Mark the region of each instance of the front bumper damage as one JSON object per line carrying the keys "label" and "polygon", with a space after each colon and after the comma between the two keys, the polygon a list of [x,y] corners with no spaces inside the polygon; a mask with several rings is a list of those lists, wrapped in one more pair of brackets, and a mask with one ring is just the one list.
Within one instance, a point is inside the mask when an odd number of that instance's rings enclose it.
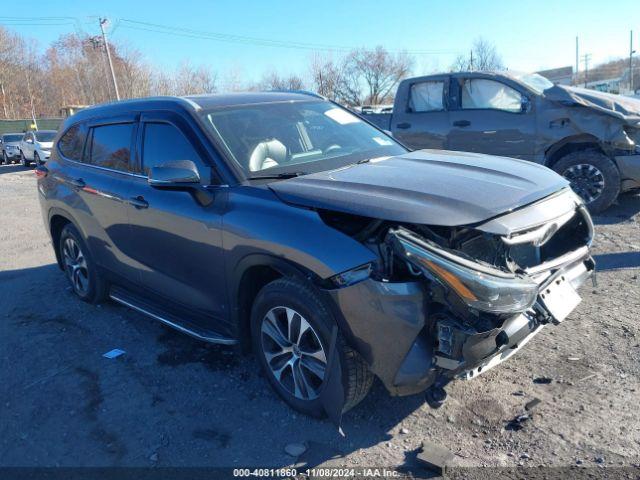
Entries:
{"label": "front bumper damage", "polygon": [[[341,329],[355,349],[360,353],[391,394],[404,395],[419,393],[434,385],[442,386],[454,379],[472,379],[511,357],[546,326],[560,324],[581,301],[576,290],[595,274],[595,264],[589,252],[590,243],[593,236],[593,225],[588,214],[572,194],[554,197],[486,224],[486,228],[500,231],[506,242],[547,241],[574,215],[581,215],[587,224],[587,237],[582,245],[558,256],[531,266],[512,275],[535,284],[531,301],[515,311],[486,312],[472,307],[460,297],[461,285],[455,286],[455,278],[446,278],[446,272],[430,267],[438,256],[445,257],[451,253],[422,240],[412,232],[399,228],[389,230],[388,238],[397,256],[405,258],[414,268],[416,276],[414,281],[401,282],[371,277],[352,285],[327,291],[336,307]],[[485,279],[495,273],[494,269],[477,264],[477,275]],[[543,222],[531,222],[533,213],[544,210],[547,216]],[[554,206],[553,215],[548,215],[550,203]],[[467,258],[452,257],[470,264]]]}

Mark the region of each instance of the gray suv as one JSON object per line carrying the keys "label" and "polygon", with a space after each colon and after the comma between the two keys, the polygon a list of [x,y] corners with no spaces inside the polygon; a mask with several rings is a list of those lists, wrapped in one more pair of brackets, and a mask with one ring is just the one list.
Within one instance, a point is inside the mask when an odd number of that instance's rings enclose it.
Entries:
{"label": "gray suv", "polygon": [[474,71],[433,75],[407,79],[401,82],[397,90],[392,114],[369,113],[364,117],[390,132],[411,149],[438,148],[513,157],[544,164],[564,176],[593,212],[600,212],[612,204],[620,192],[640,189],[640,100],[586,89],[553,84],[540,75],[512,72],[478,72]]}
{"label": "gray suv", "polygon": [[386,134],[341,107],[316,95],[300,92],[271,92],[136,100],[88,108],[66,120],[55,141],[48,163],[36,168],[42,214],[60,265],[76,294],[87,303],[108,298],[206,342],[252,347],[274,390],[295,409],[313,415],[327,414],[334,420],[365,397],[375,375],[394,396],[424,392],[434,408],[445,400],[445,385],[453,379],[475,377],[511,356],[546,326],[561,323],[581,300],[576,290],[595,270],[589,251],[594,231],[590,216],[565,179],[540,164],[481,155],[429,150],[410,152]]}

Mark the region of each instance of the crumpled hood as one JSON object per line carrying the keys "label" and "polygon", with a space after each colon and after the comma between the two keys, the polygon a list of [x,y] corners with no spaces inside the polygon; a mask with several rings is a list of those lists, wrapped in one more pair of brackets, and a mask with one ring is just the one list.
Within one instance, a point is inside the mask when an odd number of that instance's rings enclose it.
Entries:
{"label": "crumpled hood", "polygon": [[525,161],[479,154],[433,150],[422,150],[395,157],[373,160],[367,163],[348,166],[337,170],[315,173],[295,178],[270,183],[269,186],[281,200],[295,205],[336,211],[392,221],[445,226],[467,225],[481,222],[543,198],[567,186],[567,181],[546,167]]}
{"label": "crumpled hood", "polygon": [[565,105],[578,105],[594,109],[606,114],[611,115],[626,121],[635,122],[640,120],[640,100],[635,98],[617,95],[582,88],[560,85],[556,85],[544,91],[544,96],[548,99],[559,102]]}

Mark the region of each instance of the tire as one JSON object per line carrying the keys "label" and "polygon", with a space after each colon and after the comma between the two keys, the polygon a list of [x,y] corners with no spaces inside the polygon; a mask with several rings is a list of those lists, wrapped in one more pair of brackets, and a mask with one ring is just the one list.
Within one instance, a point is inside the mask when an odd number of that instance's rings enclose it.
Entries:
{"label": "tire", "polygon": [[35,166],[38,166],[42,164],[41,160],[40,159],[39,154],[36,152],[34,152],[34,160]]}
{"label": "tire", "polygon": [[563,157],[552,166],[553,170],[569,180],[573,189],[584,200],[591,213],[598,213],[603,211],[615,201],[620,191],[621,182],[619,170],[611,159],[597,150],[586,150],[573,152]]}
{"label": "tire", "polygon": [[20,163],[22,167],[28,168],[30,164],[31,163],[27,160],[25,154],[24,156],[24,152],[20,151]]}
{"label": "tire", "polygon": [[2,162],[4,165],[8,165],[9,163],[8,156],[7,158],[6,153],[4,150],[2,153]]}
{"label": "tire", "polygon": [[[251,329],[253,349],[270,384],[282,399],[294,409],[302,413],[315,417],[321,417],[325,415],[321,400],[317,395],[322,386],[325,376],[322,380],[303,365],[317,365],[322,363],[319,345],[327,361],[332,329],[335,323],[329,309],[313,289],[296,280],[289,278],[280,278],[266,285],[257,295],[251,312]],[[344,413],[355,406],[367,395],[373,381],[373,376],[361,356],[346,344],[342,335],[338,333],[336,346],[340,359],[345,396]],[[264,332],[263,327],[268,330],[274,324],[268,318],[276,319],[282,327],[289,317],[287,309],[293,310],[291,336],[297,337],[305,320],[309,326],[298,343],[300,347],[296,356],[296,347],[292,346],[293,352],[273,356],[269,364],[267,356],[280,348],[271,335]],[[299,378],[305,377],[309,382],[303,384],[312,388],[299,388],[301,395],[296,395],[295,382],[293,373],[297,361]],[[290,344],[282,328],[280,329],[280,339]],[[282,367],[282,381],[277,378],[274,371]],[[281,366],[289,357],[293,359],[293,366]],[[304,352],[313,352],[314,358]]]}
{"label": "tire", "polygon": [[[102,278],[81,235],[73,224],[68,224],[62,229],[58,243],[59,253],[62,261],[65,274],[75,294],[82,300],[89,303],[99,303],[105,300],[107,292],[107,287],[106,283]],[[75,254],[75,246],[78,249],[80,256]]]}

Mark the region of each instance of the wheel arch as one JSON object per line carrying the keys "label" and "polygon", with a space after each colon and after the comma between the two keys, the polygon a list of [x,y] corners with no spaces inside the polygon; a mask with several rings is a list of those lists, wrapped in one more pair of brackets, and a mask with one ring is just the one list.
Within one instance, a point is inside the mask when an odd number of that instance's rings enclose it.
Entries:
{"label": "wheel arch", "polygon": [[49,231],[55,254],[57,263],[60,269],[63,269],[62,259],[60,258],[59,243],[60,235],[65,225],[72,224],[84,237],[84,233],[80,228],[78,222],[76,222],[74,218],[65,211],[55,208],[50,210],[48,220]]}
{"label": "wheel arch", "polygon": [[287,260],[267,254],[256,253],[244,257],[236,266],[229,280],[229,300],[231,320],[236,329],[236,335],[245,351],[250,348],[250,321],[252,305],[259,291],[266,285],[272,281],[284,277],[289,277],[314,286],[319,279],[315,274],[304,267]]}
{"label": "wheel arch", "polygon": [[578,135],[567,137],[557,142],[547,149],[545,153],[545,158],[544,165],[550,168],[560,159],[570,153],[577,151],[594,149],[606,154],[599,139],[596,136],[588,134],[582,134]]}

